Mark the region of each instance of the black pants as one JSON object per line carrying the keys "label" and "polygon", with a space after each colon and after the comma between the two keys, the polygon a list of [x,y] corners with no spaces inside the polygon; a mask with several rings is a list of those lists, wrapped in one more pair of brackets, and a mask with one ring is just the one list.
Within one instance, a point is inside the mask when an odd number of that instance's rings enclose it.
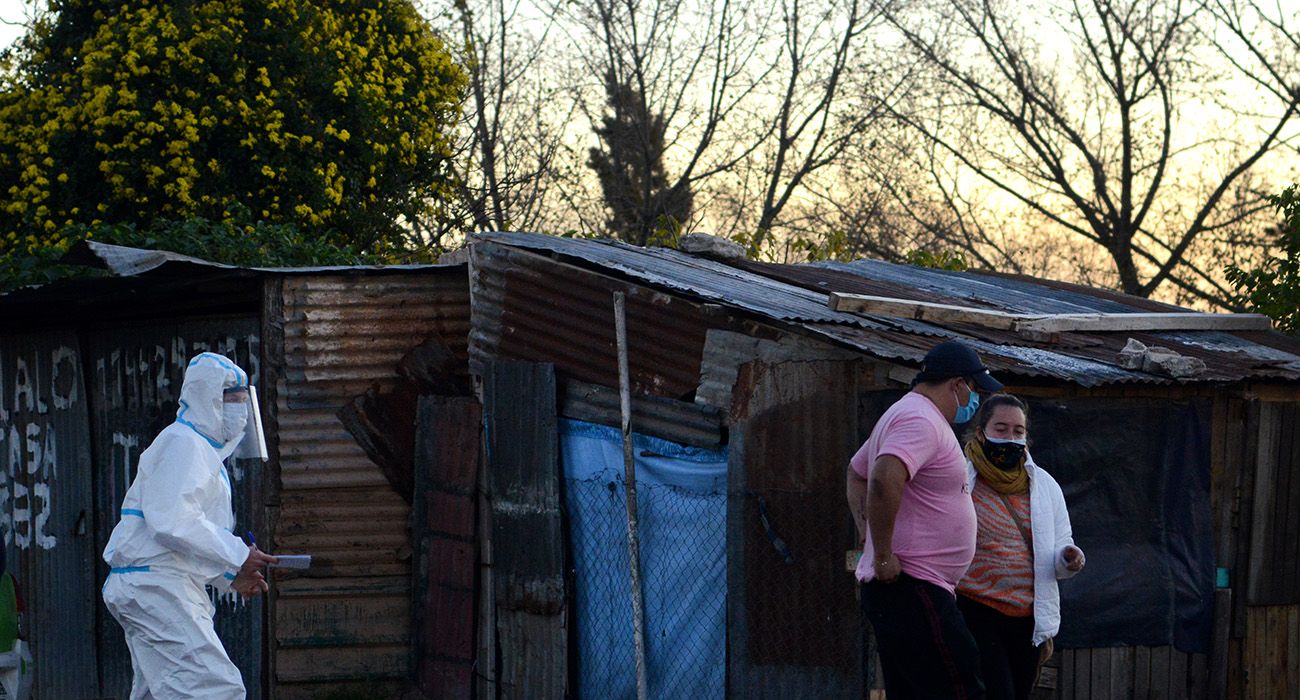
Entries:
{"label": "black pants", "polygon": [[985,697],[979,674],[979,653],[975,640],[967,629],[952,594],[933,584],[902,574],[892,584],[872,581],[862,585],[863,611],[875,633],[883,671],[886,694],[889,700],[903,700],[912,698],[976,699]]}
{"label": "black pants", "polygon": [[1034,621],[1033,616],[1015,617],[1006,615],[988,606],[959,595],[957,605],[965,619],[967,626],[978,644],[983,681],[990,700],[1025,700],[1029,697],[1037,674],[1039,649],[1032,644]]}

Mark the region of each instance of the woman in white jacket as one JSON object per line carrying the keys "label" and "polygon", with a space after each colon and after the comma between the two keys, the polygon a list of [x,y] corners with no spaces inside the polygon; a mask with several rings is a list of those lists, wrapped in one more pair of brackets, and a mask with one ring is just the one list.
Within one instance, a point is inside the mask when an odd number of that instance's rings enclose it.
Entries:
{"label": "woman in white jacket", "polygon": [[1009,394],[994,395],[981,407],[965,449],[969,464],[969,480],[978,520],[976,551],[973,562],[957,588],[958,605],[980,649],[982,675],[989,699],[1029,697],[1040,663],[1050,652],[1050,642],[1060,627],[1060,606],[1057,579],[1071,577],[1084,567],[1084,554],[1073,542],[1069,518],[1062,491],[1051,475],[1034,464],[1027,451],[1027,411],[1023,402]]}

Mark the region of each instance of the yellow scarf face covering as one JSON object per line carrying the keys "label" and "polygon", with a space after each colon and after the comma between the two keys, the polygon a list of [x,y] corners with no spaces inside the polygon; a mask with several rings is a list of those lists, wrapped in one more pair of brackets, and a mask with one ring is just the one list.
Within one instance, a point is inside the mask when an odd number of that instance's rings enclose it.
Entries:
{"label": "yellow scarf face covering", "polygon": [[989,461],[984,452],[982,443],[977,439],[971,439],[965,446],[965,454],[975,467],[977,473],[981,479],[997,492],[1004,494],[1023,494],[1029,492],[1029,479],[1023,456],[1017,469],[1005,471],[996,467]]}

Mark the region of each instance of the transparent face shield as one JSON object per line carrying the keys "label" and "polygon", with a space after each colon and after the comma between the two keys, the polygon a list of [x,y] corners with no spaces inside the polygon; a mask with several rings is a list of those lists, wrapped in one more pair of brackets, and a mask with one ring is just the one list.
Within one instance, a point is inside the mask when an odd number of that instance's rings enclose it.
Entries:
{"label": "transparent face shield", "polygon": [[230,455],[238,459],[251,459],[256,458],[266,462],[269,458],[260,411],[257,391],[255,386],[249,385],[246,391],[228,391],[223,398],[226,403],[243,403],[247,405],[247,419],[244,424],[242,436],[234,448]]}

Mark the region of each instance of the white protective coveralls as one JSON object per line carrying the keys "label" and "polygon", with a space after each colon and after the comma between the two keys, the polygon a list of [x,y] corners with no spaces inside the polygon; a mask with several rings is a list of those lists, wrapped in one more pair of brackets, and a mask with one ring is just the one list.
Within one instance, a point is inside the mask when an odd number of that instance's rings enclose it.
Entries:
{"label": "white protective coveralls", "polygon": [[239,671],[231,661],[215,631],[213,620],[215,609],[204,586],[227,592],[249,554],[249,546],[233,533],[232,486],[223,462],[243,438],[247,404],[223,403],[223,390],[248,386],[248,375],[225,356],[204,352],[192,359],[185,374],[177,417],[141,455],[136,476],[123,501],[119,520],[102,555],[112,569],[103,589],[104,604],[124,629],[134,671],[131,700],[184,698],[245,699],[245,689]]}

